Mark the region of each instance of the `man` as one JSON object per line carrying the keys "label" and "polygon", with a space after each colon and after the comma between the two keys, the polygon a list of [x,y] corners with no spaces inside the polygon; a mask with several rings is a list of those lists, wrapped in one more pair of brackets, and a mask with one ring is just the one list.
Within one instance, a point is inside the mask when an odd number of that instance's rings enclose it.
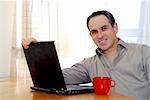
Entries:
{"label": "man", "polygon": [[[123,94],[128,96],[132,96],[139,100],[149,100],[150,92],[150,47],[146,46],[147,45],[133,44],[125,43],[125,42],[116,36],[116,35],[118,31],[118,27],[113,16],[110,12],[106,11],[96,11],[98,12],[94,12],[88,17],[87,22],[87,26],[89,30],[90,35],[97,46],[96,53],[94,56],[87,58],[80,62],[75,64],[70,68],[63,69],[63,73],[65,81],[68,84],[84,83],[92,81],[93,77],[98,76],[110,76],[114,81],[115,79],[116,86],[110,89],[113,91],[115,91]],[[28,45],[33,41],[37,41],[33,38],[23,41],[23,46],[27,48],[28,48]]]}

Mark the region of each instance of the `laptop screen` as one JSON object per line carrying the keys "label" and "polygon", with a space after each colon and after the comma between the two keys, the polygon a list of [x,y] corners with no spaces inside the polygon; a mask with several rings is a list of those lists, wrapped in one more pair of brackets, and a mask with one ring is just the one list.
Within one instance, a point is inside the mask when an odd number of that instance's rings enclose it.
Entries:
{"label": "laptop screen", "polygon": [[49,41],[47,42],[43,42],[31,43],[28,49],[25,49],[23,48],[25,55],[26,59],[29,69],[33,83],[35,87],[46,88],[66,89],[66,88],[63,76],[59,62],[57,54],[54,43],[54,41]]}

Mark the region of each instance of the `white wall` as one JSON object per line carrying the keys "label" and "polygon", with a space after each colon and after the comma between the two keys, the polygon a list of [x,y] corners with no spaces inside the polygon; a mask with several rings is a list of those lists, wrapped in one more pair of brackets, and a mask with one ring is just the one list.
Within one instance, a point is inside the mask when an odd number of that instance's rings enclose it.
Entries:
{"label": "white wall", "polygon": [[14,13],[13,14],[14,7],[14,3],[16,3],[12,0],[0,0],[0,77],[5,77],[10,75],[10,57],[11,51],[10,53],[11,45],[11,37],[13,29],[12,22],[13,24],[13,17],[12,17]]}

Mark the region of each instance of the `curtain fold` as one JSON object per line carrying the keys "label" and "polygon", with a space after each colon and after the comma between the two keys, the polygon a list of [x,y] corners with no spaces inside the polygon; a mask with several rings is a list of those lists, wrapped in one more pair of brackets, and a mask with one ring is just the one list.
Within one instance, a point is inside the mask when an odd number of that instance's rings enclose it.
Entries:
{"label": "curtain fold", "polygon": [[[31,13],[30,11],[29,0],[25,0],[19,1],[16,0],[15,10],[14,15],[13,32],[12,38],[12,42],[11,59],[11,63],[10,76],[22,77],[26,77],[29,76],[29,73],[26,62],[23,52],[22,46],[21,43],[23,39],[31,37],[32,32],[31,28],[32,29]],[[20,8],[21,7],[23,8]]]}
{"label": "curtain fold", "polygon": [[32,31],[32,23],[31,14],[32,8],[32,4],[29,4],[33,2],[33,0],[23,0],[22,4],[23,2],[22,7],[23,7],[22,12],[22,39],[28,38],[31,37]]}
{"label": "curtain fold", "polygon": [[[33,37],[40,41],[44,41],[44,39],[49,40],[50,36],[50,25],[49,20],[50,16],[49,7],[49,0],[20,0],[19,2],[18,0],[18,5],[20,5],[20,7],[18,7],[19,10],[21,6],[22,8],[20,12],[18,11],[18,19],[20,19],[21,20],[17,20],[16,23],[20,23],[20,26],[22,27],[17,27],[18,32],[17,30],[17,34],[16,36],[14,33],[13,38],[13,45],[17,42],[18,42],[18,45],[12,46],[16,48],[15,49],[14,52],[12,56],[12,60],[13,64],[16,64],[16,68],[12,68],[12,72],[18,76],[16,77],[25,77],[29,76],[29,72],[28,68],[23,51],[21,44],[22,40],[25,39],[32,37]],[[20,36],[17,39],[17,35]],[[20,14],[22,15],[19,16],[19,14]],[[19,40],[19,38],[20,38],[22,39]],[[19,41],[17,41],[18,39]],[[18,21],[20,22],[17,22]],[[13,71],[14,70],[16,71]]]}
{"label": "curtain fold", "polygon": [[16,37],[16,1],[12,1],[13,3],[13,9],[12,7],[13,12],[12,16],[11,16],[13,21],[11,22],[13,23],[10,23],[12,27],[11,43],[11,52],[10,50],[11,54],[11,59],[10,63],[11,61],[10,66],[10,76],[15,77],[13,76],[17,76],[16,67],[16,52],[17,54],[16,42],[17,38]]}
{"label": "curtain fold", "polygon": [[14,9],[13,22],[12,28],[13,26],[12,34],[13,34],[11,38],[12,38],[11,49],[11,62],[10,67],[11,65],[10,70],[10,76],[17,76],[16,67],[16,56],[17,52],[16,39],[17,41],[16,34],[16,14],[15,9],[16,11],[16,6],[13,7],[15,7]]}

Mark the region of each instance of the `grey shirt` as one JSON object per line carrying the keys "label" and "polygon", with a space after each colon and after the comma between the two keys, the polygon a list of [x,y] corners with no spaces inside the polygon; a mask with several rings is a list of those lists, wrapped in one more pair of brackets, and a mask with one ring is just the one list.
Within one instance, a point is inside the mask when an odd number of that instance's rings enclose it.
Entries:
{"label": "grey shirt", "polygon": [[113,62],[112,62],[104,56],[100,49],[96,49],[96,55],[95,55],[91,57],[87,58],[80,62],[75,64],[70,68],[63,69],[63,73],[66,84],[76,84],[81,83],[92,82],[93,77],[96,76],[109,76],[114,80],[116,84],[115,87],[111,88],[111,91],[115,91],[123,94],[129,96],[133,96],[138,100],[150,100],[149,98],[150,96],[150,47],[149,47],[145,45],[136,44],[126,43],[121,40],[119,40],[117,47],[117,54]]}

